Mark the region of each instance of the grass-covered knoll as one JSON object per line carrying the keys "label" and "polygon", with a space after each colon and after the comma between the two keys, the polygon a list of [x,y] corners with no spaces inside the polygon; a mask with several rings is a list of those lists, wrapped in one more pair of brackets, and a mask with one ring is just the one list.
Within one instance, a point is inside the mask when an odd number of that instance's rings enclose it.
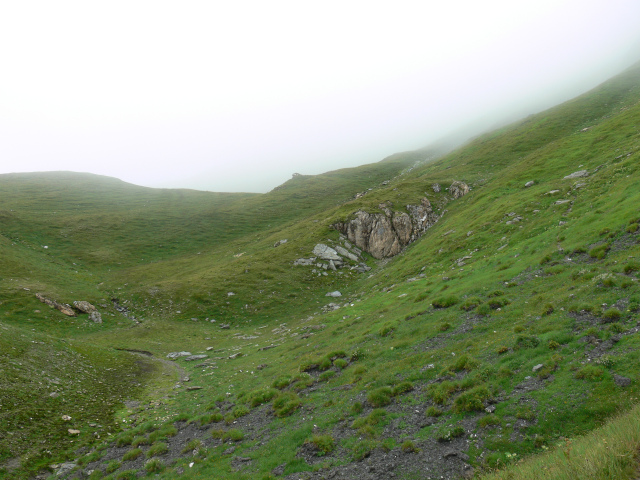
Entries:
{"label": "grass-covered knoll", "polygon": [[[110,273],[108,265],[74,262],[70,249],[37,251],[32,231],[0,237],[3,252],[12,248],[21,255],[7,265],[21,276],[3,278],[0,317],[12,333],[50,335],[52,346],[62,337],[93,349],[105,363],[99,370],[130,357],[107,347],[147,351],[158,357],[179,350],[208,356],[194,361],[177,358],[181,381],[153,401],[118,409],[120,433],[93,441],[91,448],[73,453],[63,449],[52,461],[77,460],[79,464],[69,478],[83,470],[123,479],[150,472],[161,478],[275,478],[295,474],[311,479],[341,475],[357,479],[372,474],[423,478],[427,466],[431,476],[461,476],[471,468],[479,475],[511,465],[502,478],[532,478],[544,471],[557,478],[633,478],[631,455],[638,443],[622,424],[635,422],[640,354],[639,229],[640,81],[637,67],[578,99],[481,138],[435,162],[403,171],[383,163],[366,167],[379,174],[368,188],[364,169],[316,178],[295,178],[276,191],[280,208],[308,187],[321,197],[319,186],[334,179],[345,194],[302,214],[264,212],[251,229],[231,232],[205,248],[201,240],[219,233],[183,231],[175,255],[132,258]],[[313,272],[313,267],[293,266],[294,259],[310,256],[315,243],[345,244],[329,225],[361,208],[374,211],[382,201],[400,209],[426,195],[444,215],[426,234],[394,259],[376,262],[365,254],[372,271]],[[105,324],[89,324],[84,316],[68,319],[35,301],[27,281],[68,300],[80,293],[105,306]],[[431,188],[435,182],[446,188],[454,179],[468,182],[473,190],[455,202]],[[108,306],[113,295],[132,309],[142,321],[135,325]],[[13,464],[10,475],[18,476],[41,465],[25,457],[22,471]],[[53,282],[55,267],[66,266],[58,282]],[[128,378],[105,379],[114,389]],[[338,288],[343,297],[329,299],[325,294]],[[531,463],[518,469],[517,460],[529,456]],[[94,248],[93,239],[74,248]],[[146,238],[165,235],[150,228]],[[249,196],[240,202],[246,206],[257,200]],[[585,169],[586,175],[564,178]],[[340,308],[322,308],[332,301]],[[228,198],[230,212],[238,206]],[[146,251],[141,242],[134,253]]]}

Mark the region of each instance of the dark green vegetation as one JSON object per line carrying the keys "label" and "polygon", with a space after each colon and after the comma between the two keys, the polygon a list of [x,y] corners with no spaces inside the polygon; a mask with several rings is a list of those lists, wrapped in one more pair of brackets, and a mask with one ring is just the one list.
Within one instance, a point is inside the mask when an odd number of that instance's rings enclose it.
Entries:
{"label": "dark green vegetation", "polygon": [[[364,460],[374,463],[390,450],[403,459],[391,467],[402,479],[420,475],[427,462],[434,474],[462,475],[465,463],[481,473],[538,453],[521,470],[511,465],[502,478],[529,478],[553,468],[552,478],[633,478],[640,437],[629,434],[627,425],[636,425],[640,347],[638,331],[640,255],[640,65],[589,93],[558,107],[479,138],[459,150],[437,158],[427,152],[400,153],[380,163],[313,177],[297,176],[269,194],[256,195],[146,189],[91,175],[0,175],[0,406],[0,477],[23,478],[73,459],[70,477],[93,469],[92,478],[135,478],[138,472],[164,478],[274,478],[291,474],[319,479],[329,471],[346,469],[358,478],[368,478]],[[466,196],[448,203],[442,219],[394,259],[377,262],[365,254],[369,272],[344,269],[323,275],[292,262],[310,255],[316,243],[339,245],[340,237],[329,225],[349,218],[358,208],[375,213],[383,202],[400,211],[425,195],[439,208],[446,193],[435,195],[433,183],[446,187],[457,179],[473,188]],[[92,324],[84,314],[71,319],[37,301],[36,291],[63,303],[87,299],[102,312],[104,324]],[[159,361],[175,350],[207,355],[206,359]],[[138,319],[133,321],[114,308],[113,299]],[[339,299],[324,297],[334,289],[343,292]],[[321,308],[332,301],[340,306],[335,310]],[[620,448],[606,450],[602,439]],[[585,176],[564,177],[585,170]]]}

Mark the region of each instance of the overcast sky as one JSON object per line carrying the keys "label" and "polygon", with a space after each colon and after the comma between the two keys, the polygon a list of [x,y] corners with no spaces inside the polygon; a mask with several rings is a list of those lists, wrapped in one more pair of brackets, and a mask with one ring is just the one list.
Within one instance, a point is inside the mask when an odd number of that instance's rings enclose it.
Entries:
{"label": "overcast sky", "polygon": [[451,132],[469,125],[490,128],[500,121],[538,111],[590,89],[640,59],[640,0],[578,0],[338,1],[188,1],[4,1],[0,7],[0,173],[32,171],[71,170],[113,176],[138,185],[194,188],[218,191],[267,191],[287,180],[295,172],[310,174],[377,161],[394,152],[419,148]]}

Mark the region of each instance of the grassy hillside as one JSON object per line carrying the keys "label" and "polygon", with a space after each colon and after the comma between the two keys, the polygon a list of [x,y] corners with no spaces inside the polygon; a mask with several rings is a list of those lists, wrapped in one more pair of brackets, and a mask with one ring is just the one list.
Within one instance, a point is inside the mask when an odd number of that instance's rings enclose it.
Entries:
{"label": "grassy hillside", "polygon": [[[1,460],[6,478],[28,478],[30,472],[60,472],[48,462],[74,461],[58,478],[134,478],[137,474],[169,478],[458,478],[495,473],[497,478],[634,478],[640,438],[628,426],[637,424],[639,340],[640,204],[640,64],[581,97],[477,139],[456,151],[423,164],[428,152],[402,153],[381,163],[312,177],[298,176],[266,195],[146,190],[109,179],[85,178],[83,190],[73,191],[68,182],[31,176],[1,178],[3,193],[0,245],[2,268],[0,316],[2,335],[1,381],[13,389],[2,403],[34,391],[20,415],[49,420],[54,438],[30,429],[20,444],[0,439]],[[346,245],[331,225],[361,209],[376,213],[383,202],[399,211],[427,196],[442,218],[396,258],[377,261],[365,253],[362,260],[373,269],[363,273],[346,268],[334,272],[292,263],[311,254],[315,244]],[[39,385],[54,375],[72,391],[72,380],[59,376],[72,363],[85,373],[83,395],[69,397],[69,404],[87,423],[95,414],[89,398],[103,397],[110,407],[101,412],[100,425],[110,425],[107,437],[83,425],[81,449],[71,446],[62,411]],[[36,301],[33,291],[43,291],[60,301],[91,299],[104,313],[104,324],[91,324],[84,315],[70,319]],[[444,188],[458,179],[472,186],[468,195],[453,201]],[[137,324],[113,309],[112,297],[136,314]],[[168,353],[181,351],[205,356],[191,361],[184,356],[162,364]],[[4,423],[6,431],[17,436],[21,423]],[[31,365],[22,378],[15,362]],[[43,341],[47,348],[29,349],[27,343]],[[55,447],[48,453],[35,447],[39,442]],[[342,297],[325,296],[338,289]]]}

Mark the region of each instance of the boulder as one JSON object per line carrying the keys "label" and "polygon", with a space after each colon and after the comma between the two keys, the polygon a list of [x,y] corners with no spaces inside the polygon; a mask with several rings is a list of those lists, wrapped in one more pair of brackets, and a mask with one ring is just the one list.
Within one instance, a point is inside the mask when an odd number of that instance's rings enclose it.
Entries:
{"label": "boulder", "polygon": [[74,301],[73,304],[74,307],[84,313],[88,313],[89,314],[96,311],[97,310],[95,306],[90,303],[86,301]]}
{"label": "boulder", "polygon": [[186,356],[185,361],[192,361],[204,359],[209,357],[205,354],[200,354],[198,355],[194,355]]}
{"label": "boulder", "polygon": [[355,262],[359,261],[358,260],[358,257],[354,254],[350,252],[346,249],[340,246],[336,246],[335,249],[336,250],[338,254],[351,260]]}
{"label": "boulder", "polygon": [[342,296],[341,292],[337,291],[332,291],[334,292],[330,292],[325,295],[326,296],[335,298],[340,297]]}
{"label": "boulder", "polygon": [[449,188],[449,193],[454,197],[452,198],[457,199],[469,193],[470,189],[468,185],[463,182],[459,181],[454,181]]}
{"label": "boulder", "polygon": [[438,183],[434,183],[432,186],[432,188],[435,193],[439,193],[441,190],[441,188],[439,184]]}
{"label": "boulder", "polygon": [[530,181],[526,183],[525,182],[525,187],[527,188],[532,186],[536,183],[534,181]]}
{"label": "boulder", "polygon": [[283,239],[274,243],[274,248],[286,243],[287,243],[288,239]]}
{"label": "boulder", "polygon": [[322,259],[327,260],[339,260],[341,259],[336,250],[324,244],[317,244],[313,250],[313,254]]}
{"label": "boulder", "polygon": [[587,177],[589,174],[587,170],[581,170],[573,173],[564,177],[564,179],[571,179],[576,178]]}

